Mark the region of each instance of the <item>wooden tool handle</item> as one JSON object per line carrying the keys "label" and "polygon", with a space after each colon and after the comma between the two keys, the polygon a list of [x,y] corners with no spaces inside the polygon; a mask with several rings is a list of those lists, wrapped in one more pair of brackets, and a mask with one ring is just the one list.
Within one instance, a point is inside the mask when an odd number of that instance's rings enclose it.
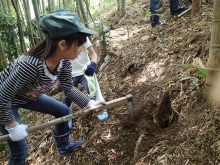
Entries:
{"label": "wooden tool handle", "polygon": [[[116,106],[128,103],[133,97],[130,93],[129,95],[106,102],[105,101],[105,105],[98,105],[95,107],[77,112],[70,115],[69,115],[55,119],[41,124],[27,128],[27,132],[30,133],[32,133],[38,130],[43,129],[47,127],[61,123],[67,121],[71,119],[74,119],[84,115],[87,114],[91,113],[98,109],[107,109],[112,108]],[[9,135],[2,135],[4,136],[0,136],[0,142],[4,141],[9,140]]]}

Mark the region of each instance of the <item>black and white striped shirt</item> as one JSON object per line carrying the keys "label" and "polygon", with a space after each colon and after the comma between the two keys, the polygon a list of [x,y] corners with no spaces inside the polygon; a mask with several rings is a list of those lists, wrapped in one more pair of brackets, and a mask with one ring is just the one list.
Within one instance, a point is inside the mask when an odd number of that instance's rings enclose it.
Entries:
{"label": "black and white striped shirt", "polygon": [[91,100],[76,88],[74,87],[72,82],[71,77],[72,66],[70,61],[66,59],[61,61],[58,66],[56,74],[51,74],[48,69],[44,60],[40,58],[35,57],[26,55],[22,55],[12,62],[5,70],[1,72],[0,77],[0,124],[5,124],[14,121],[14,117],[10,106],[25,104],[30,101],[35,100],[47,91],[52,88],[58,79],[59,79],[62,88],[66,96],[74,102],[81,107],[85,107],[88,103]]}

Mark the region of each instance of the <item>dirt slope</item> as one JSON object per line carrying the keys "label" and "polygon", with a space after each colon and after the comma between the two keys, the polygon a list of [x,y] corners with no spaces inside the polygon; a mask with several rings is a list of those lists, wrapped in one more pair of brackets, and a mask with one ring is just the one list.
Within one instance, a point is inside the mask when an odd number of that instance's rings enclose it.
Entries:
{"label": "dirt slope", "polygon": [[[207,63],[211,33],[211,24],[213,3],[203,4],[201,17],[191,20],[187,14],[180,18],[175,17],[170,15],[167,3],[161,9],[162,12],[161,19],[169,23],[167,27],[150,28],[149,15],[146,15],[145,8],[149,8],[149,0],[140,0],[136,3],[128,6],[126,17],[122,18],[118,17],[116,11],[113,10],[106,16],[112,27],[110,39],[111,43],[108,49],[111,53],[112,57],[110,62],[103,71],[97,74],[102,91],[107,101],[130,94],[134,96],[135,115],[134,122],[131,122],[128,106],[126,105],[109,110],[109,119],[104,122],[100,122],[94,114],[79,118],[75,122],[73,131],[71,135],[71,139],[85,139],[86,143],[83,148],[68,155],[60,157],[57,152],[50,133],[50,128],[46,132],[40,131],[28,137],[30,154],[26,164],[34,164],[46,165],[50,164],[59,165],[69,164],[78,165],[91,165],[96,164],[105,165],[109,164],[116,165],[120,164],[123,165],[133,164],[140,165],[158,164],[171,165],[194,165],[220,164],[220,136],[217,134],[220,128],[219,123],[219,111],[205,102],[205,98],[201,92],[204,85],[204,79],[199,79],[194,85],[191,80],[180,81],[180,79],[186,76],[194,76],[192,72],[178,66],[183,63],[191,64],[197,56],[205,63]],[[164,94],[170,88],[172,108],[176,111],[175,119],[171,125],[166,128],[160,128],[154,121],[155,114],[158,114],[158,109]],[[51,120],[50,116],[39,114],[41,113],[32,113],[28,115],[28,120],[33,120],[32,125]],[[8,152],[7,147],[0,155],[3,164],[6,163]],[[59,94],[54,97],[60,100],[63,94]],[[163,117],[168,112],[163,109]],[[73,106],[75,112],[79,107]]]}

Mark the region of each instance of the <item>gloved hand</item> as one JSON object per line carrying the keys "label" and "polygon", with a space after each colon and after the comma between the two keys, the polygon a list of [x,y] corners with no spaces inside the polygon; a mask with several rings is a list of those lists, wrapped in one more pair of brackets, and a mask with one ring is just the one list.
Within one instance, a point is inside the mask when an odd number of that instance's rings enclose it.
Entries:
{"label": "gloved hand", "polygon": [[100,104],[106,105],[104,104],[106,103],[102,101],[98,101],[90,100],[87,105],[87,106],[85,107],[92,108]]}
{"label": "gloved hand", "polygon": [[23,124],[20,124],[16,123],[18,124],[14,127],[10,127],[12,128],[5,127],[5,129],[9,132],[9,136],[12,141],[19,141],[27,137],[28,134],[26,130],[28,126]]}
{"label": "gloved hand", "polygon": [[95,62],[91,62],[87,67],[85,71],[85,74],[89,76],[93,76],[95,72],[96,68],[96,63]]}

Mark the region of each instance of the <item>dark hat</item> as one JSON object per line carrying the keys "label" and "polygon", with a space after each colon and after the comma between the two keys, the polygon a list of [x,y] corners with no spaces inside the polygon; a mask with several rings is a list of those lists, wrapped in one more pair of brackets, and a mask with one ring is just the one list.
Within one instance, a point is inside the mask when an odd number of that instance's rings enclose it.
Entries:
{"label": "dark hat", "polygon": [[65,11],[57,12],[46,15],[42,17],[39,23],[41,29],[45,36],[45,37],[50,38],[59,38],[67,36],[79,32],[84,33],[89,36],[90,35],[95,34],[96,32],[90,29],[84,27],[79,18],[77,14],[71,12]]}

